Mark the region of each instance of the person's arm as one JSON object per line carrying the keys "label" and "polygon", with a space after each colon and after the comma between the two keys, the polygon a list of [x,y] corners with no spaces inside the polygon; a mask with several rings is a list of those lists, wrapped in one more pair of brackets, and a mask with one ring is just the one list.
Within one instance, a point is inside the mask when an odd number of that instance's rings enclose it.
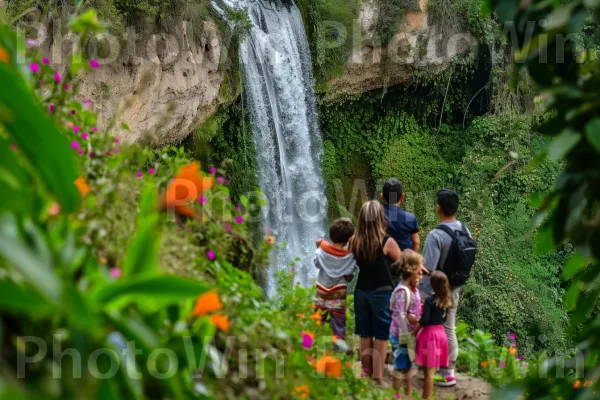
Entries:
{"label": "person's arm", "polygon": [[420,248],[420,240],[419,233],[417,232],[411,235],[412,244],[412,249],[417,252],[419,252]]}
{"label": "person's arm", "polygon": [[411,314],[407,314],[407,318],[409,322],[411,325],[415,325],[419,323],[419,321],[415,316]]}
{"label": "person's arm", "polygon": [[440,258],[441,250],[441,245],[437,236],[432,233],[435,231],[430,231],[427,236],[426,239],[423,253],[425,270],[422,272],[429,274],[437,269],[438,263]]}
{"label": "person's arm", "polygon": [[394,239],[390,237],[387,241],[383,249],[384,254],[389,257],[392,261],[395,261],[399,259],[401,254],[401,250],[397,243]]}
{"label": "person's arm", "polygon": [[316,242],[316,247],[319,248],[323,240],[324,239],[318,239]]}
{"label": "person's arm", "polygon": [[415,334],[415,337],[422,328],[422,325],[419,323],[417,323],[413,332],[414,336]]}

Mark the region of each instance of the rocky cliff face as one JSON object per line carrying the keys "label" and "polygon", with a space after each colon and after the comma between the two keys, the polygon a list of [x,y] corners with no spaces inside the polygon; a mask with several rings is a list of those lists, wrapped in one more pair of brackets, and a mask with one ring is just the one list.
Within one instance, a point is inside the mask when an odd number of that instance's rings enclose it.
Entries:
{"label": "rocky cliff face", "polygon": [[[219,90],[224,77],[219,67],[223,36],[212,22],[205,22],[200,33],[200,40],[189,37],[185,24],[173,34],[159,34],[131,40],[125,39],[126,46],[122,47],[117,59],[104,65],[81,82],[80,93],[81,98],[93,100],[101,119],[98,124],[104,128],[116,117],[116,134],[130,142],[143,142],[155,146],[179,143],[193,130],[193,126],[203,122],[214,113],[219,102]],[[121,121],[129,125],[131,132],[121,129]]]}
{"label": "rocky cliff face", "polygon": [[419,0],[420,11],[407,12],[398,31],[386,46],[376,42],[375,27],[380,11],[380,0],[364,0],[360,7],[358,21],[363,33],[360,43],[355,49],[346,66],[344,74],[330,82],[327,98],[334,99],[344,95],[358,94],[374,89],[393,86],[410,80],[416,70],[428,68],[434,73],[446,67],[457,54],[471,50],[477,41],[467,34],[460,33],[460,27],[451,27],[450,31],[430,22],[427,13],[427,0]]}

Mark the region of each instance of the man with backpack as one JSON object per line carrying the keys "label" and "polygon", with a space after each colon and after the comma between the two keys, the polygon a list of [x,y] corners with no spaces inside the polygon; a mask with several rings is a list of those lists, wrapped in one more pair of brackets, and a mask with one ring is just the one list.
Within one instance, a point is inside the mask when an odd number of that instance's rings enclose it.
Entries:
{"label": "man with backpack", "polygon": [[[458,343],[455,330],[457,309],[460,297],[460,287],[466,283],[470,275],[475,260],[476,246],[467,227],[461,222],[456,219],[459,201],[457,192],[442,188],[437,194],[436,212],[439,218],[440,225],[427,234],[423,254],[425,267],[431,272],[439,270],[446,274],[452,287],[452,307],[447,311],[445,329],[448,337],[449,355],[449,367],[439,371],[444,380],[435,383],[440,386],[452,386],[456,384],[454,370],[458,354]],[[428,276],[425,276],[419,287],[421,298],[428,298],[433,292]]]}

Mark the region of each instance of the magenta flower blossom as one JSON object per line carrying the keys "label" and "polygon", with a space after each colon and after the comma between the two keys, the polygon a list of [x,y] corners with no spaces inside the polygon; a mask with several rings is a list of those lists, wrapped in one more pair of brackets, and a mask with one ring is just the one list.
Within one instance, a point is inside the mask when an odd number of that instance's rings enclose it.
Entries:
{"label": "magenta flower blossom", "polygon": [[238,216],[235,218],[235,222],[238,224],[240,224],[244,223],[244,218],[242,216]]}
{"label": "magenta flower blossom", "polygon": [[113,154],[119,154],[119,149],[115,148],[113,151]]}
{"label": "magenta flower blossom", "polygon": [[400,397],[401,397],[399,393],[398,393],[395,395],[396,399],[400,399]]}
{"label": "magenta flower blossom", "polygon": [[49,104],[48,107],[48,113],[53,113],[55,110],[55,105],[53,104]]}
{"label": "magenta flower blossom", "polygon": [[217,183],[222,184],[224,182],[224,178],[222,177],[218,177],[217,179]]}
{"label": "magenta flower blossom", "polygon": [[83,149],[79,149],[81,150],[78,150],[78,154],[81,156],[85,154],[83,153],[85,153]]}
{"label": "magenta flower blossom", "polygon": [[314,342],[314,340],[312,336],[307,333],[303,332],[301,333],[302,339],[302,347],[305,349],[310,349],[312,346]]}
{"label": "magenta flower blossom", "polygon": [[36,46],[37,42],[35,39],[29,38],[27,40],[26,38],[26,43],[27,47],[31,48]]}
{"label": "magenta flower blossom", "polygon": [[514,341],[516,338],[516,334],[514,333],[512,333],[508,335],[508,337],[509,339]]}
{"label": "magenta flower blossom", "polygon": [[156,169],[152,168],[149,168],[148,170],[148,174],[152,175],[156,173]]}
{"label": "magenta flower blossom", "polygon": [[296,272],[296,268],[294,267],[292,267],[290,271],[292,272],[290,273],[295,273]]}
{"label": "magenta flower blossom", "polygon": [[517,343],[516,342],[512,342],[511,346],[516,348],[517,347]]}
{"label": "magenta flower blossom", "polygon": [[29,67],[31,72],[35,74],[39,73],[41,70],[40,66],[37,63],[33,62],[32,62]]}
{"label": "magenta flower blossom", "polygon": [[143,173],[141,172],[137,172],[136,175],[137,178],[141,178],[143,177]]}
{"label": "magenta flower blossom", "polygon": [[91,60],[90,61],[90,67],[93,69],[95,69],[99,68],[99,62],[97,60],[93,59]]}
{"label": "magenta flower blossom", "polygon": [[114,142],[115,140],[115,143],[119,143],[120,141],[120,139],[119,138],[115,138]]}
{"label": "magenta flower blossom", "polygon": [[226,180],[225,183],[226,185],[230,185],[230,180]]}
{"label": "magenta flower blossom", "polygon": [[79,142],[75,141],[74,141],[72,142],[71,143],[71,147],[74,149],[79,149],[80,147],[80,146]]}
{"label": "magenta flower blossom", "polygon": [[236,206],[236,211],[239,211],[237,212],[241,211],[241,206]]}
{"label": "magenta flower blossom", "polygon": [[527,368],[528,366],[525,362],[523,365],[523,368]]}
{"label": "magenta flower blossom", "polygon": [[216,174],[216,168],[213,167],[212,166],[209,170],[211,174],[214,174],[212,175]]}
{"label": "magenta flower blossom", "polygon": [[81,134],[81,138],[84,140],[87,140],[89,138],[89,134],[85,132]]}
{"label": "magenta flower blossom", "polygon": [[80,131],[80,127],[76,125],[73,125],[72,129],[74,133],[76,133]]}
{"label": "magenta flower blossom", "polygon": [[201,196],[199,199],[199,202],[202,204],[206,204],[207,200],[205,196]]}
{"label": "magenta flower blossom", "polygon": [[271,229],[267,227],[265,230],[265,232],[267,235],[271,234],[272,230]]}
{"label": "magenta flower blossom", "polygon": [[97,132],[98,131],[97,127],[93,127],[92,130],[92,132]]}
{"label": "magenta flower blossom", "polygon": [[9,146],[11,150],[16,151],[17,149],[17,148],[16,144],[12,143],[13,144],[9,144],[11,145]]}
{"label": "magenta flower blossom", "polygon": [[519,355],[518,358],[518,360],[522,361],[523,359],[524,361],[524,356],[523,355]]}
{"label": "magenta flower blossom", "polygon": [[46,84],[46,82],[44,81],[40,81],[40,86],[45,86]]}
{"label": "magenta flower blossom", "polygon": [[105,151],[105,156],[110,156],[111,154],[111,152],[109,151]]}
{"label": "magenta flower blossom", "polygon": [[230,224],[226,224],[225,227],[226,230],[229,231],[233,228],[231,226]]}
{"label": "magenta flower blossom", "polygon": [[94,153],[93,151],[88,154],[88,155],[90,158],[94,158],[96,156],[95,151]]}
{"label": "magenta flower blossom", "polygon": [[66,84],[65,86],[65,90],[69,90],[73,87],[69,84]]}
{"label": "magenta flower blossom", "polygon": [[208,250],[206,254],[207,258],[211,261],[215,260],[216,256],[214,252],[212,250]]}
{"label": "magenta flower blossom", "polygon": [[500,368],[504,368],[505,367],[505,363],[504,362],[500,362],[499,365]]}
{"label": "magenta flower blossom", "polygon": [[83,102],[84,106],[88,107],[92,105],[93,103],[93,101],[91,100],[86,100]]}
{"label": "magenta flower blossom", "polygon": [[61,77],[60,73],[56,72],[54,74],[54,79],[56,83],[60,83],[62,81],[62,77]]}
{"label": "magenta flower blossom", "polygon": [[74,110],[71,110],[71,114],[73,115],[76,115],[77,111],[76,113],[76,110],[72,109]]}
{"label": "magenta flower blossom", "polygon": [[48,58],[42,58],[42,63],[45,65],[49,65],[50,63],[50,62]]}
{"label": "magenta flower blossom", "polygon": [[121,277],[122,273],[121,269],[114,267],[110,269],[109,273],[111,277],[116,278],[116,279]]}

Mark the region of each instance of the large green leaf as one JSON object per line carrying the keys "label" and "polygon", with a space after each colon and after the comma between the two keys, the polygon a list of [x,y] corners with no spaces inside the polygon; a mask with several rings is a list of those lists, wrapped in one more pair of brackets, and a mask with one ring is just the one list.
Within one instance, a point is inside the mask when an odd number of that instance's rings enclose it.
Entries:
{"label": "large green leaf", "polygon": [[155,187],[149,184],[143,191],[140,202],[140,210],[137,220],[137,227],[135,235],[129,245],[125,259],[123,270],[125,277],[135,275],[144,272],[156,272],[158,264],[158,254],[160,245],[161,233],[159,216],[157,210],[157,196]]}
{"label": "large green leaf", "polygon": [[31,212],[32,208],[32,203],[31,178],[21,166],[10,147],[10,143],[5,140],[0,139],[0,193],[3,193],[0,197],[0,211],[10,210],[11,211],[24,211]]}
{"label": "large green leaf", "polygon": [[63,295],[63,306],[64,306],[71,324],[80,329],[94,333],[99,325],[98,319],[88,298],[84,297],[82,294],[76,287],[72,286],[65,288]]}
{"label": "large green leaf", "polygon": [[209,290],[209,286],[204,283],[192,279],[176,276],[160,276],[153,274],[149,275],[139,275],[126,280],[113,283],[102,288],[95,293],[95,300],[101,303],[108,303],[117,300],[123,296],[133,296],[135,300],[154,299],[164,301],[178,301],[190,298],[195,297]]}
{"label": "large green leaf", "polygon": [[13,267],[22,275],[48,300],[54,303],[58,303],[60,299],[61,287],[61,283],[50,267],[50,260],[42,258],[31,249],[26,244],[18,235],[18,232],[14,218],[8,215],[0,216],[0,256],[4,258]]}
{"label": "large green leaf", "polygon": [[554,139],[548,150],[548,155],[549,159],[553,161],[557,161],[570,151],[574,146],[578,144],[581,139],[581,135],[577,132],[571,129],[565,129],[558,137]]}
{"label": "large green leaf", "polygon": [[[33,95],[24,83],[22,76],[13,65],[0,62],[0,81],[2,85],[0,92],[0,122],[38,174],[45,187],[55,196],[65,211],[74,211],[79,204],[80,196],[77,189],[73,184],[78,175],[75,160],[66,138],[58,129],[56,125],[34,100]],[[0,35],[3,35],[8,28],[0,26]]]}
{"label": "large green leaf", "polygon": [[18,285],[16,283],[9,281],[0,281],[0,310],[11,314],[20,315],[27,314],[33,317],[35,317],[48,314],[52,309],[51,305],[35,291]]}
{"label": "large green leaf", "polygon": [[595,148],[597,152],[600,152],[600,118],[596,117],[589,122],[586,127],[585,134],[586,132],[586,138],[591,145]]}

